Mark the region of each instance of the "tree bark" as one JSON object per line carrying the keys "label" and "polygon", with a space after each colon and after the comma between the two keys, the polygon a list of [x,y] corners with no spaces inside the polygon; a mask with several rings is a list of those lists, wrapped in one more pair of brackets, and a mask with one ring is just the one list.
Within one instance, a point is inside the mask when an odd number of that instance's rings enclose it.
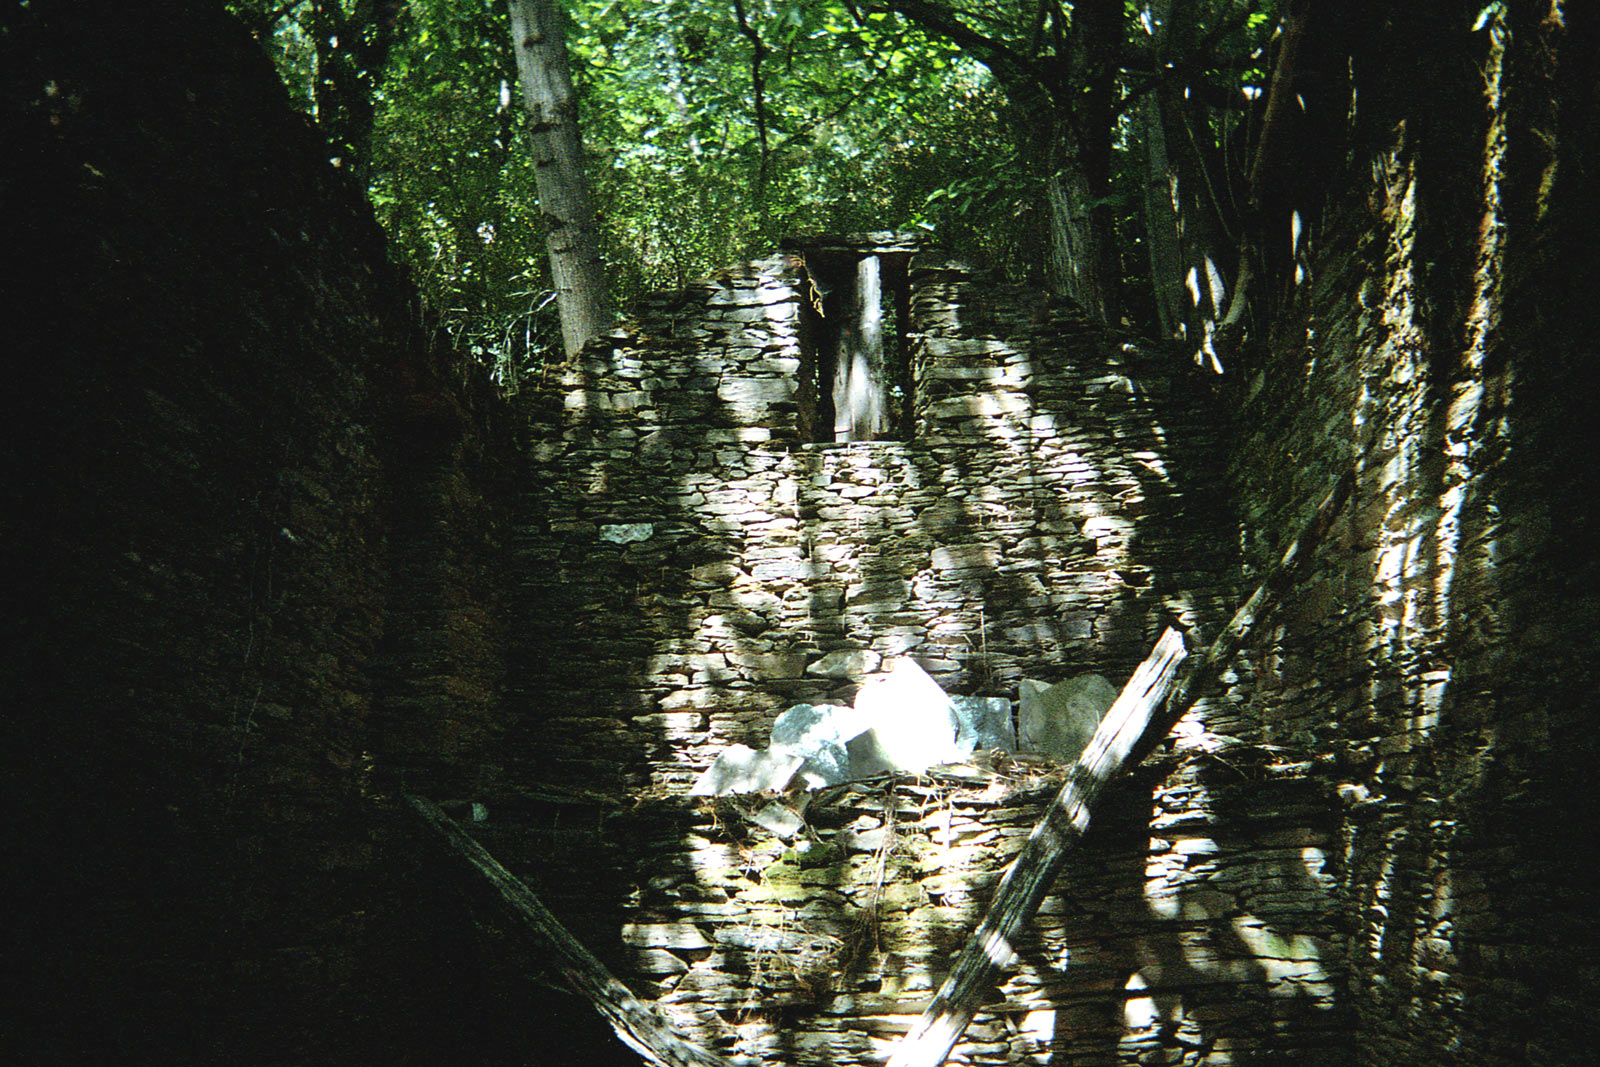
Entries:
{"label": "tree bark", "polygon": [[[1186,333],[1183,293],[1183,262],[1177,177],[1167,146],[1164,110],[1170,90],[1164,81],[1149,91],[1139,103],[1136,114],[1139,139],[1144,154],[1143,211],[1151,282],[1160,330],[1164,337],[1175,338]],[[1145,18],[1152,37],[1151,45],[1158,77],[1166,61],[1167,18],[1171,0],[1157,0],[1145,6]]]}
{"label": "tree bark", "polygon": [[1089,826],[1092,804],[1103,788],[1125,765],[1137,765],[1215,681],[1257,625],[1272,613],[1334,521],[1354,487],[1354,476],[1347,474],[1322,501],[1305,529],[1209,648],[1180,675],[1178,669],[1187,654],[1182,636],[1168,628],[1120,694],[998,888],[984,919],[970,939],[925,1013],[897,1047],[888,1067],[940,1067],[970,1022],[1001,971],[1014,957],[1010,942],[1031,918],[1064,864],[1067,853]]}
{"label": "tree bark", "polygon": [[486,880],[541,948],[554,956],[569,988],[587,999],[614,1029],[620,1039],[647,1061],[662,1067],[731,1067],[725,1059],[676,1033],[651,1005],[639,1000],[560,924],[531,890],[502,867],[479,843],[461,829],[432,802],[410,794],[404,798],[424,825],[440,837],[451,853],[465,861],[474,874]]}
{"label": "tree bark", "polygon": [[[1087,315],[1097,322],[1107,322],[1109,316],[1108,273],[1106,266],[1109,250],[1094,216],[1096,196],[1082,158],[1082,151],[1073,132],[1063,128],[1054,135],[1048,154],[1047,196],[1050,236],[1048,273],[1053,289],[1081,305]],[[1067,127],[1068,119],[1057,119],[1058,126]]]}
{"label": "tree bark", "polygon": [[952,42],[989,68],[1023,118],[1018,121],[1018,144],[1026,149],[1045,186],[1049,242],[1044,267],[1050,289],[1079,303],[1091,318],[1105,323],[1115,315],[1118,275],[1112,212],[1108,200],[1119,47],[1123,13],[1121,0],[1082,0],[1072,5],[1070,27],[1059,8],[1049,16],[1040,8],[1035,37],[1045,33],[1045,19],[1053,24],[1053,51],[1045,55],[1028,54],[973,28],[951,8],[924,0],[882,0],[883,7],[899,12],[929,34]]}
{"label": "tree bark", "polygon": [[877,256],[867,255],[857,262],[848,323],[840,331],[832,392],[835,415],[834,436],[835,441],[865,441],[882,439],[890,433],[889,382],[884,356],[881,262]]}
{"label": "tree bark", "polygon": [[589,340],[611,326],[612,313],[596,235],[596,224],[583,158],[576,103],[565,46],[564,13],[557,0],[508,0],[513,47],[525,106],[528,113],[540,209],[548,227],[546,244],[561,321],[565,354],[572,357]]}
{"label": "tree bark", "polygon": [[1163,90],[1157,88],[1140,101],[1137,116],[1145,169],[1143,212],[1151,282],[1160,332],[1166,338],[1186,337],[1188,320],[1183,282],[1184,270],[1178,176],[1173,167],[1166,143]]}
{"label": "tree bark", "polygon": [[1065,76],[1051,87],[1061,131],[1071,137],[1057,136],[1058,165],[1052,172],[1052,202],[1060,191],[1071,215],[1063,216],[1052,208],[1052,217],[1073,218],[1074,239],[1080,242],[1081,253],[1075,257],[1077,297],[1094,320],[1111,323],[1119,314],[1120,267],[1110,193],[1120,47],[1123,33],[1124,7],[1122,0],[1076,0],[1072,5],[1070,31],[1065,41]]}

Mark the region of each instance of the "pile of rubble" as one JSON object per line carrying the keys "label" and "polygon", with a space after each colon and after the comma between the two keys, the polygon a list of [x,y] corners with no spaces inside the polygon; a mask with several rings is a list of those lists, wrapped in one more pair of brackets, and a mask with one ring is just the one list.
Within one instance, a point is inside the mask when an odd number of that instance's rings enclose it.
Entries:
{"label": "pile of rubble", "polygon": [[798,704],[782,712],[772,726],[768,747],[758,751],[740,743],[727,746],[690,789],[691,795],[717,795],[820,788],[884,774],[920,774],[935,766],[965,762],[975,751],[990,749],[1044,756],[1069,764],[1077,758],[1118,694],[1101,675],[1086,674],[1052,685],[1025,679],[1016,709],[1006,696],[949,696],[912,658],[903,657],[886,662],[887,670],[866,680],[851,706]]}

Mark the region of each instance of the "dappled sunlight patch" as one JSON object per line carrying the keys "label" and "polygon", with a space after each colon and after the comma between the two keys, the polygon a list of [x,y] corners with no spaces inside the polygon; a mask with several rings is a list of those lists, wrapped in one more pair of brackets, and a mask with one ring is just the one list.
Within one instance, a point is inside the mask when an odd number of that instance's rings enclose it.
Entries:
{"label": "dappled sunlight patch", "polygon": [[1319,998],[1332,997],[1334,988],[1322,963],[1323,949],[1314,938],[1301,934],[1280,935],[1254,916],[1246,914],[1232,919],[1232,929],[1253,955],[1253,961],[1265,971],[1269,993],[1275,996],[1293,997],[1308,993]]}
{"label": "dappled sunlight patch", "polygon": [[[1050,683],[1095,670],[1115,678],[1147,652],[1156,613],[1170,609],[1203,628],[1234,595],[1233,531],[1216,536],[1219,512],[1187,519],[1187,479],[1215,453],[1202,397],[1181,396],[1161,359],[1088,330],[1071,313],[1021,289],[993,300],[964,267],[922,257],[903,280],[908,306],[893,311],[916,380],[903,399],[915,409],[909,440],[813,440],[815,328],[796,312],[804,280],[798,260],[778,258],[697,286],[630,323],[612,354],[580,365],[563,385],[583,399],[554,398],[534,458],[533,510],[549,519],[528,538],[540,646],[556,650],[563,669],[539,700],[560,707],[579,700],[596,712],[550,720],[549,750],[581,768],[636,755],[642,802],[629,816],[651,825],[626,919],[638,928],[687,923],[710,948],[643,944],[640,977],[704,1034],[776,1062],[805,1053],[850,1061],[906,1028],[979,918],[1008,858],[1029,834],[1064,769],[1053,762],[962,750],[969,763],[844,784],[758,758],[784,708],[848,706],[900,657],[908,657],[944,691],[1006,719],[1024,678]],[[990,1057],[1060,1043],[1041,1028],[1075,1025],[1054,1006],[1064,983],[1076,982],[1073,938],[1055,917],[1045,938],[990,942],[985,951],[1015,970],[1006,1005],[968,1031],[969,1046]],[[757,792],[701,798],[685,795],[723,750],[748,756],[728,782]],[[1095,1010],[1111,1013],[1121,1000],[1091,979]],[[1032,1012],[1038,1036],[1023,1037],[1016,1021]],[[889,335],[889,274],[878,306]],[[1062,817],[1082,828],[1088,812],[1081,806]],[[603,735],[606,751],[580,751]]]}
{"label": "dappled sunlight patch", "polygon": [[1155,1028],[1161,1020],[1161,1015],[1152,996],[1148,993],[1149,985],[1140,973],[1136,972],[1128,978],[1124,986],[1126,993],[1123,1011],[1123,1020],[1125,1028],[1129,1031],[1147,1031]]}

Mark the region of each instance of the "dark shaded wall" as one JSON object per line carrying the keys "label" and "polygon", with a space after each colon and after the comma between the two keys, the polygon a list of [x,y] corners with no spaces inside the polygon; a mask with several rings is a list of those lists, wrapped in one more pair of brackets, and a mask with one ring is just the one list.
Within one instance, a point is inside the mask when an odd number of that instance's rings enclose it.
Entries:
{"label": "dark shaded wall", "polygon": [[432,339],[386,256],[372,213],[327,158],[249,35],[211,3],[36,3],[8,11],[0,43],[6,164],[0,188],[7,360],[3,539],[8,575],[2,639],[8,825],[22,847],[8,853],[8,884],[27,895],[9,941],[6,1043],[28,1062],[393,1062],[426,1054],[442,1013],[408,1010],[434,948],[400,910],[410,872],[391,832],[388,796],[398,781],[443,796],[479,775],[498,664],[492,567],[496,478],[510,449],[497,433],[491,393]]}
{"label": "dark shaded wall", "polygon": [[1257,563],[1340,473],[1355,470],[1359,487],[1339,531],[1291,610],[1256,645],[1252,710],[1262,737],[1318,763],[1341,801],[1341,849],[1331,857],[1349,935],[1345,1002],[1355,1015],[1358,1063],[1574,1064],[1592,1061],[1596,1033],[1595,892],[1582,852],[1595,824],[1596,486],[1590,393],[1598,365],[1593,246],[1596,169],[1596,21],[1593,6],[1512,4],[1474,33],[1478,5],[1427,3],[1315,28],[1305,90],[1309,106],[1351,116],[1329,194],[1310,169],[1290,180],[1284,199],[1318,227],[1307,282],[1287,295],[1269,353],[1239,376],[1233,482]]}

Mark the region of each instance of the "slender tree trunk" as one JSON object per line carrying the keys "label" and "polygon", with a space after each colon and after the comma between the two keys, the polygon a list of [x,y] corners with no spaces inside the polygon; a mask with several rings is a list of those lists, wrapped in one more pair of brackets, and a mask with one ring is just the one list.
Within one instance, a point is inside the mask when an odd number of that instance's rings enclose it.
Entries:
{"label": "slender tree trunk", "polygon": [[590,339],[610,327],[612,315],[604,271],[599,254],[595,220],[583,159],[576,104],[565,48],[564,13],[557,0],[509,0],[512,40],[531,136],[540,209],[548,228],[546,243],[562,326],[565,355],[572,356]]}
{"label": "slender tree trunk", "polygon": [[1195,347],[1195,360],[1221,373],[1223,365],[1215,342],[1230,295],[1230,280],[1223,272],[1235,257],[1236,235],[1229,232],[1225,223],[1228,176],[1213,158],[1209,158],[1209,113],[1206,105],[1186,99],[1175,89],[1165,97],[1161,111],[1176,190],[1175,204],[1178,214],[1185,325],[1182,333]]}
{"label": "slender tree trunk", "polygon": [[[334,158],[364,189],[370,176],[371,146],[377,112],[377,97],[394,43],[400,13],[398,0],[360,0],[348,13],[337,0],[321,0],[312,7],[313,71],[313,117],[325,135]],[[264,39],[290,11],[286,6],[273,18],[264,19],[256,28],[257,37]]]}
{"label": "slender tree trunk", "polygon": [[835,417],[834,436],[836,441],[857,441],[878,440],[888,436],[890,429],[888,394],[889,382],[884,359],[881,262],[877,256],[869,255],[858,261],[848,326],[841,328],[833,387]]}
{"label": "slender tree trunk", "polygon": [[[1182,220],[1179,209],[1179,182],[1167,145],[1165,109],[1172,89],[1160,83],[1139,102],[1136,114],[1138,135],[1144,157],[1143,210],[1151,282],[1160,330],[1165,337],[1174,338],[1184,335],[1186,321],[1183,286]],[[1167,55],[1167,22],[1170,0],[1155,0],[1145,6],[1145,22],[1152,36],[1151,44],[1159,70]]]}
{"label": "slender tree trunk", "polygon": [[1095,157],[1101,146],[1086,142],[1080,132],[1078,118],[1056,103],[1038,149],[1046,180],[1048,233],[1047,276],[1051,290],[1080,304],[1087,315],[1099,322],[1110,322],[1115,309],[1116,272],[1113,235],[1105,202],[1107,190],[1103,175],[1109,164],[1097,167]]}
{"label": "slender tree trunk", "polygon": [[1055,84],[1048,90],[1054,105],[1048,188],[1051,229],[1051,274],[1054,283],[1067,295],[1077,300],[1094,320],[1108,322],[1116,317],[1120,283],[1113,216],[1109,201],[1117,68],[1124,16],[1122,0],[1078,0],[1072,6],[1072,26],[1057,64]]}
{"label": "slender tree trunk", "polygon": [[763,65],[767,55],[767,48],[758,30],[749,20],[742,0],[734,0],[735,15],[741,32],[751,43],[751,74],[753,98],[753,117],[755,122],[760,155],[753,193],[762,232],[767,232],[770,222],[770,214],[767,201],[767,189],[770,172],[769,120],[765,100],[765,77]]}
{"label": "slender tree trunk", "polygon": [[1059,128],[1050,141],[1047,187],[1050,238],[1049,257],[1049,276],[1053,289],[1079,303],[1090,317],[1099,322],[1107,322],[1109,315],[1107,263],[1108,250],[1103,244],[1093,213],[1096,197],[1074,132],[1067,128],[1071,124],[1065,119],[1058,119]]}
{"label": "slender tree trunk", "polygon": [[1144,214],[1151,280],[1161,333],[1167,338],[1183,335],[1186,320],[1182,280],[1184,276],[1177,180],[1167,149],[1163,115],[1163,91],[1159,87],[1140,101],[1138,114],[1139,130],[1145,157]]}

